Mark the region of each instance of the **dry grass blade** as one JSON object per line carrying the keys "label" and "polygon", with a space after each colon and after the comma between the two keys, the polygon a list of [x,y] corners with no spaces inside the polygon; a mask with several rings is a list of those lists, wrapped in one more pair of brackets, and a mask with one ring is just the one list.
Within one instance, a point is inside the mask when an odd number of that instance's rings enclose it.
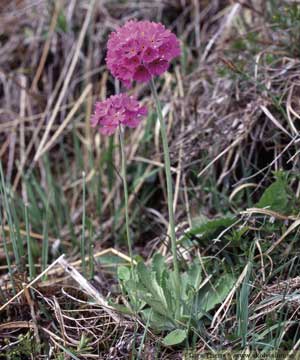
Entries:
{"label": "dry grass blade", "polygon": [[34,325],[32,322],[22,321],[15,321],[11,322],[5,323],[0,324],[0,330],[16,329],[23,328],[34,329]]}
{"label": "dry grass blade", "polygon": [[256,214],[260,214],[268,216],[273,217],[276,219],[285,220],[297,220],[298,218],[298,217],[291,215],[287,216],[271,210],[262,208],[250,208],[248,209],[239,213],[249,215]]}
{"label": "dry grass blade", "polygon": [[121,324],[122,324],[123,320],[114,310],[113,308],[109,306],[106,300],[102,296],[84,277],[70,264],[65,260],[61,257],[58,262],[69,275],[77,282],[80,287],[100,305],[104,307],[103,308],[116,323]]}
{"label": "dry grass blade", "polygon": [[277,127],[288,136],[291,138],[293,137],[280,123],[271,113],[264,105],[261,105],[260,107],[261,109],[266,115],[275,125]]}

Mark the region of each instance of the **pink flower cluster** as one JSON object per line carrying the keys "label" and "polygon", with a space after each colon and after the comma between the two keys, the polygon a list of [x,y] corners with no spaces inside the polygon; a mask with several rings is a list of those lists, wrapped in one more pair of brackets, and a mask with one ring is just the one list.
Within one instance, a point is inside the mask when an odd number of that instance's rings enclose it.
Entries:
{"label": "pink flower cluster", "polygon": [[95,107],[94,113],[91,119],[91,123],[93,127],[98,127],[100,133],[104,135],[112,135],[120,124],[124,126],[132,127],[133,128],[137,126],[141,120],[142,116],[147,115],[147,110],[145,106],[141,106],[137,100],[131,96],[128,96],[125,94],[111,96],[107,99],[101,102],[96,102]]}
{"label": "pink flower cluster", "polygon": [[[114,32],[110,34],[107,46],[107,56],[106,60],[108,69],[111,71],[112,75],[122,81],[129,88],[133,81],[142,82],[147,82],[154,76],[160,75],[168,69],[171,60],[181,54],[178,38],[161,24],[148,21],[128,21],[124,26],[119,28]],[[91,123],[93,127],[97,127],[102,134],[107,135],[112,135],[119,125],[131,127],[136,127],[139,123],[142,117],[146,115],[147,111],[146,107],[140,105],[137,100],[124,94],[112,96],[104,101],[100,102],[96,102],[94,114],[91,119]]]}
{"label": "pink flower cluster", "polygon": [[122,81],[126,87],[130,87],[132,81],[143,82],[148,82],[152,76],[160,75],[167,70],[172,59],[180,55],[180,47],[178,39],[171,31],[167,29],[161,24],[148,21],[128,21],[126,24],[110,34],[107,46],[107,57],[106,59],[107,65],[113,76]]}

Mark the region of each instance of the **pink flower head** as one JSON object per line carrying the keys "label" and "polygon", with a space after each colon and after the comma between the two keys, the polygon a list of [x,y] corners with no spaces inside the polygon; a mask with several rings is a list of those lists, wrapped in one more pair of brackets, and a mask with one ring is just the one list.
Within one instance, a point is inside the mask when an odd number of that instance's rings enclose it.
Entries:
{"label": "pink flower head", "polygon": [[165,28],[162,24],[148,21],[128,21],[126,24],[110,34],[107,46],[107,55],[106,59],[107,65],[113,76],[122,81],[126,87],[130,87],[133,80],[143,83],[148,81],[154,76],[160,75],[167,70],[172,59],[180,55],[180,48],[179,41],[175,35],[169,30]]}
{"label": "pink flower head", "polygon": [[104,135],[112,135],[120,124],[126,126],[134,128],[139,124],[143,116],[147,115],[147,110],[145,106],[141,106],[139,102],[133,97],[125,94],[111,96],[107,99],[101,102],[96,102],[95,107],[94,113],[91,119],[91,123],[92,127],[98,127],[100,133]]}

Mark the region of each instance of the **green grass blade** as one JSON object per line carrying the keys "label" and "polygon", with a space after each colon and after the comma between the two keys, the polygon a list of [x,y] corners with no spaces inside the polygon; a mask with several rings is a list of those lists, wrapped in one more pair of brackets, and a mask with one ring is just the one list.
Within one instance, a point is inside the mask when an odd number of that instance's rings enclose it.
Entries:
{"label": "green grass blade", "polygon": [[[49,201],[51,200],[48,200],[48,203],[46,209],[46,213],[44,218],[43,231],[42,250],[42,271],[44,271],[47,267],[48,263],[49,249],[49,236],[48,232],[49,226],[49,206],[50,208]],[[46,276],[44,276],[43,279],[44,281],[46,278]]]}
{"label": "green grass blade", "polygon": [[92,223],[90,221],[89,223],[89,229],[88,234],[89,234],[88,238],[89,242],[89,273],[90,279],[93,279],[94,275],[94,258],[93,254],[94,250],[93,235]]}
{"label": "green grass blade", "polygon": [[238,331],[238,336],[241,336],[242,342],[242,346],[244,349],[247,343],[248,334],[249,314],[249,309],[248,311],[249,306],[250,286],[249,282],[252,268],[252,263],[250,260],[248,263],[247,272],[242,284],[238,299],[237,308]]}
{"label": "green grass blade", "polygon": [[[17,291],[16,291],[14,278],[13,275],[12,266],[8,248],[5,234],[4,227],[2,220],[3,219],[2,212],[1,210],[0,219],[0,223],[2,230],[2,234],[4,253],[5,251],[6,262],[8,269],[9,275],[13,290],[14,295],[15,295]],[[2,199],[2,195],[1,193],[1,197]],[[2,200],[1,202],[3,203]]]}
{"label": "green grass blade", "polygon": [[30,280],[33,280],[36,275],[35,269],[32,252],[32,247],[30,235],[30,231],[28,213],[28,205],[25,205],[25,217],[26,233],[27,251],[28,262],[29,268],[29,274]]}
{"label": "green grass blade", "polygon": [[18,240],[16,236],[15,227],[13,223],[10,206],[7,194],[3,171],[2,163],[0,160],[0,179],[1,197],[2,197],[4,201],[3,201],[5,212],[7,216],[8,225],[9,227],[10,233],[13,249],[15,260],[17,267],[20,268],[20,256],[19,251]]}

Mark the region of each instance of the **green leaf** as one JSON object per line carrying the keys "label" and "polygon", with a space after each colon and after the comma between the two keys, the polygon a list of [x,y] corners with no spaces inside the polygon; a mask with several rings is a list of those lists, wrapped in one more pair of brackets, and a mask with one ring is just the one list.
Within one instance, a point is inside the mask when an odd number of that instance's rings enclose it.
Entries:
{"label": "green leaf", "polygon": [[173,284],[170,280],[167,270],[164,270],[161,276],[161,280],[160,284],[163,291],[164,298],[166,302],[166,304],[170,314],[173,314],[175,311],[174,306],[175,308],[175,300],[173,296],[171,295],[174,294],[175,296],[176,290],[175,292],[175,287],[172,287],[172,283]]}
{"label": "green leaf", "polygon": [[142,289],[139,288],[141,284],[137,283],[137,282],[130,278],[129,280],[122,282],[121,283],[121,288],[123,293],[125,289],[125,292],[129,299],[128,306],[136,311],[140,311],[146,304],[142,299],[140,295],[140,291],[144,292],[148,290],[146,290],[141,286]]}
{"label": "green leaf", "polygon": [[259,201],[255,206],[259,208],[267,208],[274,211],[286,214],[290,212],[292,208],[293,204],[293,199],[295,202],[295,198],[291,191],[288,184],[288,180],[286,174],[282,172],[275,173],[276,181],[269,186],[264,192]]}
{"label": "green leaf", "polygon": [[212,240],[218,236],[224,229],[232,225],[236,220],[234,217],[224,217],[224,218],[212,220],[207,221],[202,224],[198,226],[194,227],[186,233],[182,239],[182,241],[185,240],[192,239],[196,237],[200,240]]}
{"label": "green leaf", "polygon": [[202,278],[202,270],[201,265],[199,260],[195,261],[190,265],[190,266],[187,272],[187,280],[188,284],[192,286],[195,290],[198,290],[199,285],[201,284]]}
{"label": "green leaf", "polygon": [[199,260],[197,258],[188,268],[186,272],[181,274],[181,297],[182,303],[186,308],[190,308],[191,306],[191,302],[196,294],[202,281],[202,268]]}
{"label": "green leaf", "polygon": [[154,287],[154,283],[155,279],[153,279],[152,272],[147,268],[143,262],[139,262],[137,265],[136,269],[140,280],[142,284],[151,294],[155,296],[157,295],[155,290]]}
{"label": "green leaf", "polygon": [[[150,292],[151,296],[161,303],[161,305],[164,309],[168,309],[168,304],[165,295],[164,290],[157,281],[156,274],[148,269],[143,262],[139,262],[137,266],[137,270],[139,278],[143,286]],[[161,278],[160,281],[161,283]]]}
{"label": "green leaf", "polygon": [[126,281],[130,280],[130,271],[128,267],[123,266],[119,266],[117,271],[118,277],[119,280],[122,281]]}
{"label": "green leaf", "polygon": [[168,309],[165,305],[165,304],[161,302],[158,298],[155,298],[149,295],[145,295],[141,293],[140,295],[142,300],[143,300],[156,312],[161,315],[171,319],[172,318],[172,314],[168,311]]}
{"label": "green leaf", "polygon": [[[156,275],[157,279],[161,279],[160,278],[163,272],[166,268],[166,264],[165,259],[161,254],[158,253],[154,255],[152,262],[152,271],[156,273]],[[159,282],[159,280],[157,281]]]}
{"label": "green leaf", "polygon": [[163,344],[166,346],[171,346],[176,345],[181,343],[186,339],[187,335],[187,330],[177,329],[169,333],[163,340]]}
{"label": "green leaf", "polygon": [[146,308],[141,311],[141,313],[145,322],[149,319],[150,325],[151,328],[157,331],[171,331],[175,328],[175,324],[166,317],[161,315],[154,311],[150,308]]}
{"label": "green leaf", "polygon": [[212,286],[210,283],[203,287],[199,292],[199,305],[198,303],[199,318],[203,316],[207,312],[213,309],[216,305],[221,303],[226,297],[233,287],[236,280],[231,274],[226,274],[219,278],[219,280]]}

